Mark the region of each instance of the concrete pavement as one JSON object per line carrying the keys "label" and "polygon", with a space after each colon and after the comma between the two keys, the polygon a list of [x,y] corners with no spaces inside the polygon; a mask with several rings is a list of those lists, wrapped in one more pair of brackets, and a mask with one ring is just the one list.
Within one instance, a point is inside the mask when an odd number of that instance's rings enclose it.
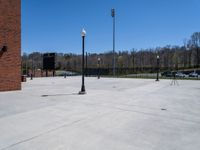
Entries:
{"label": "concrete pavement", "polygon": [[179,85],[170,86],[170,80],[161,80],[159,83],[149,79],[124,79],[102,78],[99,80],[96,78],[86,78],[86,95],[77,95],[81,88],[81,77],[69,77],[65,79],[61,77],[53,78],[36,78],[23,84],[23,91],[4,92],[0,93],[0,150],[103,150],[192,150],[199,150],[200,146],[200,81],[192,81],[186,80],[178,81]]}

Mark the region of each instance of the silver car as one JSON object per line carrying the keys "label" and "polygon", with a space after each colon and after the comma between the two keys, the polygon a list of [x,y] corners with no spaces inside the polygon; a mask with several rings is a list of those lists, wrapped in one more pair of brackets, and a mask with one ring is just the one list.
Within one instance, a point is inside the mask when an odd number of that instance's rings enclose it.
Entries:
{"label": "silver car", "polygon": [[174,75],[177,77],[183,78],[187,76],[185,74],[181,72],[178,72]]}
{"label": "silver car", "polygon": [[191,72],[189,75],[189,77],[198,77],[198,73],[195,72]]}

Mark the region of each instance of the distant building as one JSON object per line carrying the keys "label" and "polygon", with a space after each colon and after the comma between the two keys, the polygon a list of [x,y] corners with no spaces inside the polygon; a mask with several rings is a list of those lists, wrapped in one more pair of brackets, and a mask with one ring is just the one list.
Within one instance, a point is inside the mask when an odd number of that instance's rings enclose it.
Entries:
{"label": "distant building", "polygon": [[0,91],[20,90],[21,88],[21,0],[0,0]]}

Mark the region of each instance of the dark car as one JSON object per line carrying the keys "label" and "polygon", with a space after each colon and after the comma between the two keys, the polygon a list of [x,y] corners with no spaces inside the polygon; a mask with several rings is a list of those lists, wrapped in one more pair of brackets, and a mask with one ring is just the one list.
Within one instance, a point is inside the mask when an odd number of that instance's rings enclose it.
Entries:
{"label": "dark car", "polygon": [[162,75],[160,76],[165,77],[173,77],[173,75],[172,71],[166,71],[160,74]]}

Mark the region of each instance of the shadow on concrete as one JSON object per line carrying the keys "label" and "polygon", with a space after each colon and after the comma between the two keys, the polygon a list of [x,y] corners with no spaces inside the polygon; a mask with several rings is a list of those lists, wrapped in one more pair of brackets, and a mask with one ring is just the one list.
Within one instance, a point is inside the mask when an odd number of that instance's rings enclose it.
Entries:
{"label": "shadow on concrete", "polygon": [[59,94],[45,95],[41,95],[41,97],[49,97],[58,96],[62,96],[75,95],[80,95],[77,93],[70,93],[68,94]]}

